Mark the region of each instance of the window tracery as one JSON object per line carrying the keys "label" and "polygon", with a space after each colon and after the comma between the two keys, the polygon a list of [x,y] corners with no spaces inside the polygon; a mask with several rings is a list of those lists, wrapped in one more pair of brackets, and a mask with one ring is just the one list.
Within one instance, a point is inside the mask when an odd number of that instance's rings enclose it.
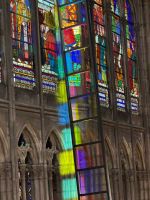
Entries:
{"label": "window tracery", "polygon": [[58,151],[55,145],[56,144],[53,144],[49,136],[46,143],[47,160],[47,173],[48,179],[47,177],[48,184],[49,198],[53,198],[51,199],[56,200],[60,198],[59,196],[60,194],[60,185],[59,185],[60,183],[58,179],[59,179],[59,169],[58,171],[59,167],[58,164],[57,155]]}
{"label": "window tracery", "polygon": [[18,163],[18,170],[19,188],[19,200],[25,200],[23,199],[29,200],[33,200],[33,182],[32,165],[31,148],[31,146],[28,140],[24,137],[24,134],[21,134],[21,135],[18,142],[18,156],[19,154]]}

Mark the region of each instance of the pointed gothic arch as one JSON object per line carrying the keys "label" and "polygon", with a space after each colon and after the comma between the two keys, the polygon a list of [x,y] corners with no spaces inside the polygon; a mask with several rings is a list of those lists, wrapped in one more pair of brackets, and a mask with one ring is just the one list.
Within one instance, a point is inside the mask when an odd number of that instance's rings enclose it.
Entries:
{"label": "pointed gothic arch", "polygon": [[110,139],[107,135],[105,138],[106,153],[107,157],[108,155],[108,160],[109,158],[112,160],[110,160],[112,168],[115,168],[115,153]]}
{"label": "pointed gothic arch", "polygon": [[135,152],[135,160],[136,164],[135,162],[137,170],[145,170],[145,163],[143,153],[143,149],[141,144],[139,141],[136,143]]}
{"label": "pointed gothic arch", "polygon": [[129,145],[124,137],[123,138],[121,142],[121,146],[120,151],[121,157],[120,155],[121,162],[125,164],[125,168],[128,169],[132,169],[132,163],[131,154],[131,150]]}
{"label": "pointed gothic arch", "polygon": [[37,135],[32,126],[30,123],[25,123],[27,124],[24,124],[18,132],[17,135],[17,142],[18,142],[21,135],[22,133],[26,139],[27,142],[31,144],[30,145],[32,148],[31,154],[33,161],[37,163],[37,162],[41,160],[40,152],[41,152],[42,145],[37,136]]}
{"label": "pointed gothic arch", "polygon": [[60,132],[61,134],[61,130],[58,129],[58,128],[55,128],[51,129],[49,132],[48,130],[48,135],[47,133],[45,144],[46,144],[49,138],[52,144],[52,146],[58,147],[57,148],[60,152],[63,148],[63,143],[62,138]]}

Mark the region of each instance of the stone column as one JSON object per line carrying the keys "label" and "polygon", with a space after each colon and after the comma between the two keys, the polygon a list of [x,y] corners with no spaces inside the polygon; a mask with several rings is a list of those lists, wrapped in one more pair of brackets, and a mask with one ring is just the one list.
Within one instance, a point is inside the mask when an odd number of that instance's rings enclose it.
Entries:
{"label": "stone column", "polygon": [[11,164],[7,164],[6,169],[6,194],[7,198],[5,199],[9,200],[12,200],[12,169],[10,168],[12,168]]}
{"label": "stone column", "polygon": [[26,165],[24,164],[23,166],[23,163],[20,167],[20,174],[21,186],[22,200],[26,200],[26,182],[25,177],[26,169]]}
{"label": "stone column", "polygon": [[45,196],[45,200],[49,200],[49,192],[48,188],[49,190],[48,185],[48,171],[47,164],[45,164],[44,166],[44,170],[43,174],[44,172],[43,178],[44,176],[44,190]]}
{"label": "stone column", "polygon": [[31,183],[33,184],[32,191],[34,192],[32,192],[34,195],[34,199],[37,200],[41,200],[40,191],[39,177],[41,172],[40,173],[39,169],[37,165],[33,165],[32,168],[32,178],[33,182]]}
{"label": "stone column", "polygon": [[[49,200],[54,200],[54,197],[53,197],[53,176],[52,176],[52,166],[48,166],[48,181],[47,184],[48,184],[48,191],[49,191]],[[48,184],[49,183],[49,184]]]}
{"label": "stone column", "polygon": [[[47,164],[48,162],[47,167],[47,180],[48,190],[49,196],[49,200],[54,200],[53,191],[53,179],[52,170],[54,170],[52,165],[52,161],[55,153],[56,154],[58,153],[58,149],[57,151],[56,146],[52,146],[52,147],[51,149],[47,149],[46,154]],[[49,182],[49,186],[48,184]]]}
{"label": "stone column", "polygon": [[135,178],[134,171],[133,170],[129,170],[128,172],[128,176],[127,180],[129,181],[129,193],[131,194],[128,194],[132,197],[129,199],[134,200],[135,200]]}
{"label": "stone column", "polygon": [[119,200],[119,191],[118,193],[119,189],[119,169],[112,169],[111,171],[111,175],[112,185],[113,189],[112,200]]}
{"label": "stone column", "polygon": [[0,199],[5,200],[6,200],[6,193],[7,195],[6,189],[7,191],[6,186],[6,173],[5,166],[3,163],[0,167]]}

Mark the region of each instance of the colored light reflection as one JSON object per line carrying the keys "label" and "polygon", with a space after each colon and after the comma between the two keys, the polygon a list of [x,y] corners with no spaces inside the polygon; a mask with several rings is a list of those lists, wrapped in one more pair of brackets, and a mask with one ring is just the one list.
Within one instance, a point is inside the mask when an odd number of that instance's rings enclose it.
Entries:
{"label": "colored light reflection", "polygon": [[80,127],[76,126],[74,126],[74,131],[75,141],[76,145],[83,143],[82,142],[81,134],[81,130]]}
{"label": "colored light reflection", "polygon": [[78,200],[77,188],[76,183],[77,185],[76,180],[75,178],[71,178],[69,179],[64,179],[62,182],[62,188],[63,196],[63,200]]}
{"label": "colored light reflection", "polygon": [[62,130],[62,136],[63,144],[63,148],[66,150],[72,149],[73,148],[72,144],[71,129],[70,128],[66,128]]}
{"label": "colored light reflection", "polygon": [[75,174],[75,167],[74,163],[73,150],[69,150],[71,151],[67,151],[60,153],[59,153],[58,157],[59,163],[60,167],[59,165],[60,175],[64,176],[65,175]]}
{"label": "colored light reflection", "polygon": [[59,81],[59,82],[57,90],[57,96],[58,94],[57,102],[63,104],[63,103],[67,103],[67,98],[66,89],[66,85],[64,80],[63,80]]}

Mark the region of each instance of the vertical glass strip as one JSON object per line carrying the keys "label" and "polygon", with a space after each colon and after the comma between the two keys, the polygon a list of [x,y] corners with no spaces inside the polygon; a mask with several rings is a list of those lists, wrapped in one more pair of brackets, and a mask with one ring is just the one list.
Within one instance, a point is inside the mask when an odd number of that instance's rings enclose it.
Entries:
{"label": "vertical glass strip", "polygon": [[120,12],[120,8],[119,1],[113,0],[111,1],[112,15],[112,27],[113,45],[113,55],[114,63],[115,81],[116,93],[117,109],[121,111],[125,112],[126,107],[125,90],[125,84],[124,80],[125,80],[124,70],[123,55],[122,38],[121,31]]}
{"label": "vertical glass strip", "polygon": [[[88,22],[87,4],[84,0],[80,1],[58,1],[59,7],[59,13],[62,38],[62,47],[64,58],[64,67],[65,71],[68,102],[72,139],[72,144],[73,152],[66,152],[72,155],[69,156],[72,164],[74,159],[74,165],[67,170],[68,172],[62,170],[62,176],[69,176],[69,174],[76,177],[77,183],[78,195],[74,198],[83,199],[89,199],[96,193],[104,193],[106,197],[107,195],[105,168],[103,157],[102,140],[98,126],[98,111],[97,96],[95,88],[94,71],[91,62],[91,54],[90,49],[91,41]],[[105,52],[105,43],[102,42],[98,47],[101,52],[98,62],[101,62],[99,66],[104,66],[104,72],[106,67]],[[72,198],[65,195],[62,199],[66,200],[67,199],[72,200]],[[72,186],[70,194],[74,194]],[[66,159],[65,161],[66,165],[69,165]],[[107,83],[106,78],[104,84]],[[94,126],[93,129],[89,126]],[[65,159],[68,156],[64,156]]]}
{"label": "vertical glass strip", "polygon": [[108,84],[107,71],[108,73],[106,58],[106,39],[105,22],[105,18],[103,12],[103,6],[101,1],[99,5],[99,3],[95,2],[93,9],[93,17],[95,41],[96,61],[96,65],[98,73],[98,87],[99,93],[100,105],[105,107],[109,107],[109,101],[108,88]]}
{"label": "vertical glass strip", "polygon": [[39,22],[40,36],[41,52],[42,78],[42,82],[43,92],[46,93],[56,93],[58,78],[58,49],[58,44],[57,46],[58,41],[57,34],[58,28],[57,11],[56,6],[53,1],[49,0],[38,0],[38,10]]}
{"label": "vertical glass strip", "polygon": [[127,56],[128,72],[129,84],[130,96],[130,100],[131,106],[130,104],[131,112],[134,114],[138,114],[139,110],[139,86],[138,81],[137,64],[136,45],[136,36],[134,28],[134,23],[131,6],[129,2],[129,0],[125,0],[127,1],[124,1],[124,5],[126,24],[126,34],[127,52]]}
{"label": "vertical glass strip", "polygon": [[11,26],[12,47],[13,61],[13,65],[14,83],[16,87],[18,87],[32,90],[35,85],[34,64],[33,41],[32,43],[32,24],[31,19],[32,21],[31,10],[31,1],[29,0],[24,1],[14,0],[10,0],[10,6]]}

